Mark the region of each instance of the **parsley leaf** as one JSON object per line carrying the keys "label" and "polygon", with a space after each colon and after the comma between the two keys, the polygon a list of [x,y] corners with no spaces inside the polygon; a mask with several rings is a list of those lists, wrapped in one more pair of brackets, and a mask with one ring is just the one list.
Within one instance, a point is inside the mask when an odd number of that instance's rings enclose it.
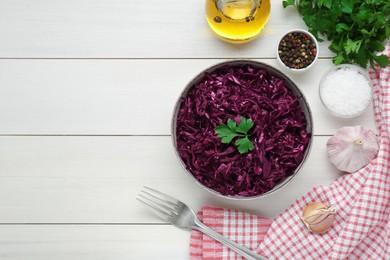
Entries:
{"label": "parsley leaf", "polygon": [[226,124],[223,123],[217,126],[215,129],[216,134],[221,138],[221,143],[231,143],[233,139],[237,137],[236,141],[234,143],[237,147],[240,154],[246,153],[250,150],[254,149],[254,144],[250,141],[248,132],[254,125],[253,121],[244,117],[240,116],[241,122],[237,125],[233,119],[228,119]]}
{"label": "parsley leaf", "polygon": [[284,8],[286,8],[286,7],[291,5],[295,5],[295,0],[286,0],[282,2]]}
{"label": "parsley leaf", "polygon": [[379,56],[375,55],[374,54],[373,59],[377,62],[379,66],[383,67],[387,67],[390,63],[389,58],[385,55],[383,54]]}
{"label": "parsley leaf", "polygon": [[330,0],[318,0],[318,6],[322,6],[321,7],[323,6],[329,9],[330,9],[332,5],[332,1]]}
{"label": "parsley leaf", "polygon": [[235,121],[231,119],[228,119],[227,124],[227,125],[231,130],[235,130],[237,127],[237,125]]}
{"label": "parsley leaf", "polygon": [[234,138],[235,137],[239,135],[234,130],[230,128],[225,124],[222,124],[215,128],[215,131],[220,138],[222,143],[230,143]]}
{"label": "parsley leaf", "polygon": [[333,63],[337,65],[340,64],[342,64],[343,60],[344,62],[344,57],[341,55],[337,55],[337,56],[333,58]]}
{"label": "parsley leaf", "polygon": [[252,128],[254,124],[252,120],[251,119],[247,119],[241,116],[241,121],[236,130],[238,132],[243,134],[247,134],[251,128]]}
{"label": "parsley leaf", "polygon": [[341,8],[342,12],[349,14],[351,14],[353,10],[354,2],[353,0],[344,0],[342,1],[341,2]]}
{"label": "parsley leaf", "polygon": [[254,149],[254,145],[253,144],[249,139],[248,137],[243,137],[245,138],[238,139],[235,141],[235,145],[236,145],[241,155],[242,154],[246,153],[250,150],[252,150]]}
{"label": "parsley leaf", "polygon": [[346,42],[345,47],[346,54],[354,53],[358,53],[359,50],[361,46],[363,40],[353,41],[350,39],[349,38]]}
{"label": "parsley leaf", "polygon": [[344,31],[342,30],[348,31],[350,28],[347,24],[343,23],[337,23],[335,28],[336,30],[336,32],[340,33]]}
{"label": "parsley leaf", "polygon": [[365,68],[367,65],[367,59],[365,55],[366,55],[366,53],[363,48],[361,48],[358,53],[357,62],[361,67]]}

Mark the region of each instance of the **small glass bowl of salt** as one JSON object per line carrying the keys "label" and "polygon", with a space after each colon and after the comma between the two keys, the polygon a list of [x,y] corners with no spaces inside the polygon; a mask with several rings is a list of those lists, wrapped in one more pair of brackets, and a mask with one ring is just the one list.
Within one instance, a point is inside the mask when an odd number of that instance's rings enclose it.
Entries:
{"label": "small glass bowl of salt", "polygon": [[347,64],[343,64],[330,68],[323,76],[319,85],[319,92],[320,98],[323,104],[333,115],[344,118],[351,118],[360,115],[367,110],[371,102],[373,94],[373,89],[367,74],[363,69],[355,65]]}

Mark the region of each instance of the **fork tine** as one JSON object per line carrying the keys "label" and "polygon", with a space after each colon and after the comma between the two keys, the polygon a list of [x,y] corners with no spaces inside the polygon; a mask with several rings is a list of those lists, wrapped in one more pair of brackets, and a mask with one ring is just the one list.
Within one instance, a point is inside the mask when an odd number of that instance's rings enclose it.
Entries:
{"label": "fork tine", "polygon": [[[177,213],[177,205],[171,202],[161,198],[155,195],[150,193],[143,190],[140,191],[145,195],[144,197],[156,204],[160,207],[170,212],[175,211],[173,212]],[[142,194],[139,195],[142,196]]]}
{"label": "fork tine", "polygon": [[172,222],[170,221],[171,215],[171,214],[163,210],[151,203],[149,203],[145,200],[152,201],[150,200],[144,196],[140,194],[139,196],[143,198],[144,199],[139,198],[135,198],[139,201],[146,205],[152,212],[163,220],[167,222]]}
{"label": "fork tine", "polygon": [[146,189],[152,192],[161,196],[161,197],[165,198],[165,200],[169,201],[174,204],[176,205],[180,203],[180,201],[166,194],[151,188],[146,186],[142,186]]}

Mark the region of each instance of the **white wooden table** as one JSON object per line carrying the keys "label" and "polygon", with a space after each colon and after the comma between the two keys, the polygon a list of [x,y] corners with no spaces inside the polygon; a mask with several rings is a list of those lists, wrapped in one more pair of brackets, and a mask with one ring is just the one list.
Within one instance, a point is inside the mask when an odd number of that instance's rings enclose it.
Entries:
{"label": "white wooden table", "polygon": [[375,130],[372,110],[352,120],[340,120],[329,115],[321,105],[318,95],[318,84],[321,76],[332,64],[327,42],[321,43],[320,58],[314,68],[303,75],[289,75],[300,87],[309,100],[314,119],[314,140],[312,152],[303,170],[289,185],[273,195],[252,201],[238,202],[219,198],[203,190],[185,174],[174,154],[170,136],[170,120],[175,100],[187,82],[204,68],[221,61],[236,58],[255,59],[277,67],[275,57],[277,41],[286,30],[307,27],[294,9],[283,9],[280,0],[272,1],[271,17],[260,38],[245,45],[231,45],[218,40],[209,29],[204,16],[204,1],[198,0],[131,1],[119,0],[11,0],[0,0],[0,259],[189,259],[189,233],[175,228],[159,220],[135,199],[142,186],[147,185],[168,193],[186,202],[197,211],[205,203],[244,210],[270,217],[274,217],[288,207],[293,201],[316,185],[328,185],[341,174],[327,161],[325,142],[340,127],[347,125],[360,125]]}

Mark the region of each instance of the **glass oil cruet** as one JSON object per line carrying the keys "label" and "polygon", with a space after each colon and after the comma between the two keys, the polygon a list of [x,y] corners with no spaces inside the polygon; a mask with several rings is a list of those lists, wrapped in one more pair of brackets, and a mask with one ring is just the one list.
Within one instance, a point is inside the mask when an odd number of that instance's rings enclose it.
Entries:
{"label": "glass oil cruet", "polygon": [[268,20],[270,15],[270,0],[206,0],[206,18],[211,29],[215,32],[217,36],[226,41],[232,43],[242,43],[250,41],[256,37],[264,27]]}

